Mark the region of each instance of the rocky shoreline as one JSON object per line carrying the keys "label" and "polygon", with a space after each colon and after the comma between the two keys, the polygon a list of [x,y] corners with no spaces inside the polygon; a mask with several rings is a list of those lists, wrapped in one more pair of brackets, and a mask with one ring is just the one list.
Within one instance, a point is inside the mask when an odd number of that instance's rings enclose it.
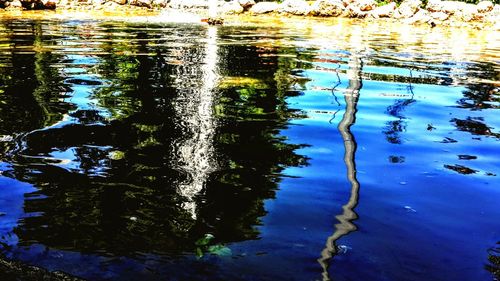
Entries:
{"label": "rocky shoreline", "polygon": [[[286,0],[282,3],[272,2],[260,2],[256,3],[251,0],[238,0],[224,3],[221,7],[222,14],[239,14],[243,13],[256,14],[265,14],[269,13],[273,14],[303,16],[326,17],[363,18],[367,18],[378,19],[383,18],[396,20],[409,24],[428,24],[432,26],[441,25],[461,26],[465,23],[483,23],[491,26],[496,29],[500,29],[500,5],[496,5],[490,1],[484,1],[480,2],[476,5],[462,2],[452,1],[430,0],[425,4],[420,0],[405,0],[398,5],[394,2],[392,2],[382,5],[373,0],[319,0],[312,2],[308,2],[304,0]],[[171,0],[175,4],[184,0]]]}
{"label": "rocky shoreline", "polygon": [[[460,27],[469,26],[496,30],[500,30],[500,5],[489,1],[482,1],[476,4],[454,1],[430,0],[404,0],[400,3],[390,2],[382,4],[373,0],[318,0],[314,1],[298,0],[285,0],[281,3],[275,2],[256,2],[252,0],[218,0],[219,14],[223,17],[227,15],[240,15],[251,16],[268,15],[280,17],[287,17],[291,16],[323,18],[337,17],[350,18],[377,19],[400,22],[408,24],[426,24],[432,27],[440,25]],[[208,9],[208,0],[0,0],[0,7],[7,11],[36,10],[46,9],[51,10],[101,11],[129,11],[148,10],[152,11],[175,10],[200,14],[205,14]]]}

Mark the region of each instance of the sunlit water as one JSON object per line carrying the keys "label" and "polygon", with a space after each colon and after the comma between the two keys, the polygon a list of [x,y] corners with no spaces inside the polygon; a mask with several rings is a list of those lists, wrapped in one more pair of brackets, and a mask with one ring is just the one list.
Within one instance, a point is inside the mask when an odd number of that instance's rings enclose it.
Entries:
{"label": "sunlit water", "polygon": [[59,270],[90,280],[494,280],[500,230],[499,140],[500,136],[499,95],[500,51],[498,33],[483,33],[479,31],[419,29],[415,27],[336,22],[229,25],[218,27],[176,23],[126,23],[84,20],[5,20],[0,21],[0,250],[5,257],[52,270]]}

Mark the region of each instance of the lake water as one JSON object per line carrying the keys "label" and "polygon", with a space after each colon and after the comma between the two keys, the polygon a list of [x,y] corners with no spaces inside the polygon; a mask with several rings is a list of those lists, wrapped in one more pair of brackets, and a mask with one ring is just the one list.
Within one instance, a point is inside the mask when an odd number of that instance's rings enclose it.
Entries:
{"label": "lake water", "polygon": [[218,27],[178,23],[54,19],[53,20],[5,19],[0,20],[0,246],[2,256],[53,271],[57,270],[91,280],[499,280],[500,238],[500,145],[500,34],[475,30],[447,30],[331,20],[228,24]]}

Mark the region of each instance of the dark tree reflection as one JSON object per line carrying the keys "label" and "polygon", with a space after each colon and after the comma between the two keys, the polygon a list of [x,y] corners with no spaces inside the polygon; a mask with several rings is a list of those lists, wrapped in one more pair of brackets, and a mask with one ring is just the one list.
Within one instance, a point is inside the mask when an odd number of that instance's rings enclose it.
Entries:
{"label": "dark tree reflection", "polygon": [[[469,109],[473,111],[487,109],[495,109],[499,108],[498,104],[500,101],[500,97],[498,84],[492,83],[481,83],[473,82],[465,86],[468,88],[463,93],[463,98],[459,99],[458,102],[459,107]],[[500,79],[500,74],[495,64],[485,62],[480,65],[470,65],[467,73],[470,78],[474,78],[480,81],[485,80],[487,81],[491,79],[496,80]]]}
{"label": "dark tree reflection", "polygon": [[[37,52],[33,50],[41,44],[42,39],[52,39],[52,37],[43,37],[42,25],[38,23],[28,24],[28,32],[19,33],[19,27],[16,22],[7,22],[2,23],[2,29],[6,30],[3,39],[11,43],[9,53],[1,55],[0,74],[0,135],[13,136],[49,125],[61,120],[63,114],[72,108],[71,104],[58,102],[61,98],[65,97],[68,89],[63,82],[63,78],[56,68],[50,66],[60,60],[60,56],[55,55],[48,51]],[[0,155],[11,147],[9,143],[1,142]]]}
{"label": "dark tree reflection", "polygon": [[454,118],[449,121],[453,123],[454,123],[458,130],[468,132],[472,134],[473,135],[478,135],[489,136],[500,137],[500,134],[493,132],[492,132],[491,128],[484,123],[484,119],[483,118],[473,117],[468,117],[464,119],[462,119]]}
{"label": "dark tree reflection", "polygon": [[[389,106],[386,113],[398,119],[396,120],[386,122],[386,126],[383,132],[386,136],[387,142],[394,144],[402,144],[401,134],[406,131],[407,123],[406,117],[404,114],[404,110],[409,106],[415,102],[413,90],[413,86],[410,81],[406,87],[405,87],[407,92],[411,97],[407,99],[399,99],[395,101],[393,105]],[[410,79],[412,78],[411,69],[410,71]]]}
{"label": "dark tree reflection", "polygon": [[[457,101],[458,107],[470,110],[472,114],[474,111],[492,109],[499,109],[498,104],[500,101],[500,95],[498,86],[494,83],[484,83],[481,81],[500,77],[500,74],[494,65],[490,63],[484,63],[480,65],[472,65],[467,68],[467,75],[472,82],[466,85],[466,90],[462,92],[463,97]],[[453,118],[450,120],[459,131],[469,132],[473,135],[488,136],[499,138],[500,134],[496,132],[489,126],[484,118],[471,116],[464,118]],[[479,67],[481,71],[477,71]]]}
{"label": "dark tree reflection", "polygon": [[[278,132],[286,126],[289,119],[299,116],[287,107],[285,99],[289,93],[278,89],[275,74],[279,69],[277,58],[268,64],[269,56],[259,56],[257,49],[248,50],[244,47],[217,47],[209,43],[191,42],[188,36],[178,39],[185,45],[172,47],[154,34],[132,31],[133,37],[128,45],[118,40],[108,40],[100,48],[108,54],[93,58],[98,67],[97,73],[66,79],[67,85],[87,95],[93,106],[78,104],[76,108],[66,104],[70,121],[61,125],[32,130],[43,127],[42,123],[24,130],[31,131],[19,138],[9,160],[14,167],[3,174],[35,185],[39,191],[27,195],[24,210],[29,214],[15,230],[21,245],[40,243],[52,248],[117,255],[132,255],[137,252],[181,252],[195,250],[195,242],[209,232],[221,243],[257,238],[258,233],[255,227],[265,213],[263,201],[273,197],[284,168],[306,164],[306,159],[293,152],[301,146],[288,143]],[[212,71],[238,77],[251,64],[260,67],[258,76],[259,86],[244,84],[230,84],[217,90]],[[185,30],[197,36],[203,35],[208,31],[200,27]],[[17,68],[22,69],[29,67],[32,61],[19,60]],[[53,73],[47,72],[44,80],[51,81]],[[152,39],[159,40],[157,45],[147,44]],[[214,54],[218,56],[218,61],[211,65]],[[229,57],[230,52],[243,55]],[[123,50],[136,55],[123,55]],[[34,76],[33,72],[18,75]],[[217,35],[209,30],[210,37]],[[31,93],[34,87],[24,90]]]}

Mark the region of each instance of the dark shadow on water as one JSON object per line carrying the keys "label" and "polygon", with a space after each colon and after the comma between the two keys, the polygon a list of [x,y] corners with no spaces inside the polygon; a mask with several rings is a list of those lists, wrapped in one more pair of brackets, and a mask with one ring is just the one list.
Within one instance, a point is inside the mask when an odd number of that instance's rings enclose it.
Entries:
{"label": "dark shadow on water", "polygon": [[451,118],[450,122],[454,123],[458,130],[468,132],[474,135],[492,136],[493,137],[500,138],[500,134],[498,133],[492,132],[491,128],[484,123],[484,120],[481,120],[481,118],[468,117],[465,119]]}
{"label": "dark shadow on water", "polygon": [[[288,108],[285,100],[291,92],[279,89],[276,83],[289,83],[273,76],[285,66],[256,47],[237,46],[191,45],[170,47],[166,44],[148,45],[146,40],[158,37],[137,31],[131,31],[134,35],[129,46],[109,39],[99,47],[106,54],[90,58],[83,56],[56,56],[46,52],[33,55],[12,55],[11,67],[2,69],[2,79],[12,79],[2,89],[13,98],[1,111],[3,117],[10,116],[0,127],[2,134],[18,136],[3,149],[2,160],[9,164],[3,175],[34,185],[38,191],[25,195],[24,214],[14,232],[19,239],[18,249],[29,251],[31,245],[41,244],[52,249],[113,256],[139,256],[143,253],[178,254],[196,252],[197,242],[209,233],[215,237],[210,243],[217,245],[258,238],[260,219],[265,213],[264,200],[274,197],[285,167],[306,165],[308,159],[294,152],[303,145],[290,144],[279,134],[291,118],[300,118],[300,114]],[[260,69],[256,77],[264,86],[233,84],[218,90],[212,75],[236,76],[251,71],[251,67]],[[61,75],[51,65],[64,63],[69,67],[82,68],[82,73]],[[40,33],[19,36],[32,38],[28,45],[34,45]],[[121,55],[123,48],[132,53],[155,55]],[[86,70],[97,67],[99,73],[90,75]],[[192,33],[204,33],[208,30],[195,28]],[[115,35],[110,31],[104,35],[113,40]],[[290,85],[281,84],[281,89],[288,89]],[[42,102],[54,95],[47,105]],[[64,98],[69,95],[83,100]]]}

